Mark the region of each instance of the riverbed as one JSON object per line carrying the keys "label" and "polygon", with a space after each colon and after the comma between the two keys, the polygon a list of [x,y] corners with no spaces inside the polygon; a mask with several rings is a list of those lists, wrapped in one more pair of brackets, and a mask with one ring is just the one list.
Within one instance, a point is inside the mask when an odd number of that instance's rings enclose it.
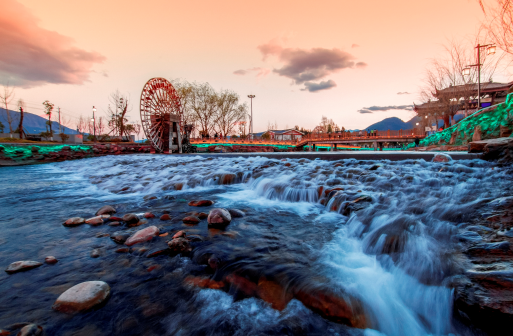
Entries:
{"label": "riverbed", "polygon": [[[0,169],[1,211],[0,259],[3,267],[20,260],[44,261],[46,256],[56,256],[58,263],[15,274],[0,273],[0,330],[22,321],[42,325],[48,335],[449,335],[477,335],[473,326],[454,317],[452,279],[468,270],[458,237],[467,223],[480,214],[482,205],[505,194],[512,184],[504,170],[489,162],[475,159],[435,163],[421,159],[400,161],[347,159],[335,161],[300,159],[273,159],[262,157],[220,157],[153,155],[126,155],[101,157],[33,166],[8,167]],[[82,281],[103,280],[111,287],[111,298],[101,307],[82,314],[68,315],[52,310],[52,303],[66,290]],[[103,205],[112,205],[119,214],[152,212],[156,217],[142,220],[140,226],[133,228],[110,225],[66,227],[61,224],[71,217],[91,218]],[[318,293],[342,297],[353,306],[357,322],[340,320],[308,306],[304,296]],[[225,229],[210,229],[205,219],[196,225],[184,224],[182,219],[194,210],[207,212],[213,208],[238,209],[245,215],[233,219]],[[109,237],[121,231],[134,232],[151,225],[158,226],[162,235],[151,241],[133,246],[128,253],[116,253],[121,246]],[[191,244],[192,252],[148,257],[149,252],[164,245],[179,229],[196,238]],[[278,303],[227,280],[235,276],[258,287],[260,283],[273,283],[283,299]],[[190,279],[206,279],[224,284],[218,289],[199,287]],[[213,200],[214,206],[198,208],[188,205],[191,200]],[[169,214],[171,220],[160,220],[162,214]],[[91,250],[97,250],[99,257],[91,258]],[[216,268],[208,261],[215,259]]]}

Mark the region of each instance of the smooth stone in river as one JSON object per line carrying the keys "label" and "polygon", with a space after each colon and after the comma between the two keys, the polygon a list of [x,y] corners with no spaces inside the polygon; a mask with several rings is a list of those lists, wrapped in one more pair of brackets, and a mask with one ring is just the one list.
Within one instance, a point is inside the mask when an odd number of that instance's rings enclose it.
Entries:
{"label": "smooth stone in river", "polygon": [[30,324],[25,326],[18,332],[17,336],[42,336],[43,334],[43,329],[41,326],[34,324]]}
{"label": "smooth stone in river", "polygon": [[111,214],[116,213],[116,211],[113,207],[109,205],[105,205],[97,211],[95,215],[97,216],[102,215],[108,214],[109,215],[113,215]]}
{"label": "smooth stone in river", "polygon": [[26,271],[31,269],[36,268],[42,265],[42,263],[34,261],[19,261],[11,263],[5,271],[10,274],[17,273],[17,272]]}
{"label": "smooth stone in river", "polygon": [[54,264],[58,262],[58,260],[53,256],[48,256],[45,258],[45,262],[48,264]]}
{"label": "smooth stone in river", "polygon": [[159,234],[159,229],[155,226],[151,226],[144,229],[137,231],[126,240],[125,245],[130,246],[140,243],[148,241],[152,239]]}
{"label": "smooth stone in river", "polygon": [[215,208],[210,211],[210,212],[207,219],[208,221],[208,227],[222,228],[230,224],[232,218],[230,214],[227,209],[221,208]]}
{"label": "smooth stone in river", "polygon": [[82,224],[85,223],[85,219],[80,217],[73,217],[71,218],[70,218],[63,223],[64,226],[72,227],[73,226],[77,226]]}
{"label": "smooth stone in river", "polygon": [[76,285],[67,290],[59,296],[52,307],[54,310],[65,313],[72,314],[83,312],[98,306],[106,301],[110,294],[110,288],[108,284],[102,281],[88,281]]}

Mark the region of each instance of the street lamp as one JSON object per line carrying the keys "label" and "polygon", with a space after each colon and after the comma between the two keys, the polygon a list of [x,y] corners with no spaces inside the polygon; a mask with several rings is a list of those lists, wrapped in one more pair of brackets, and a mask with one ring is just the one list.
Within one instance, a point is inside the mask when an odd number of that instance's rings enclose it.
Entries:
{"label": "street lamp", "polygon": [[253,124],[252,109],[252,99],[256,97],[254,96],[256,95],[248,95],[248,99],[249,97],[251,100],[251,118],[250,133],[253,134]]}
{"label": "street lamp", "polygon": [[93,123],[93,129],[94,137],[94,141],[96,141],[96,136],[95,119],[95,115],[96,109],[94,105],[92,109],[93,113],[93,118],[91,120]]}
{"label": "street lamp", "polygon": [[492,44],[482,45],[479,44],[475,47],[477,51],[477,64],[469,65],[464,68],[462,72],[463,75],[466,76],[470,75],[470,68],[473,67],[477,67],[478,69],[478,102],[477,109],[479,110],[481,107],[481,96],[480,79],[481,65],[482,67],[481,60],[481,50],[482,48],[486,48],[487,55],[492,55],[496,53],[496,46]]}

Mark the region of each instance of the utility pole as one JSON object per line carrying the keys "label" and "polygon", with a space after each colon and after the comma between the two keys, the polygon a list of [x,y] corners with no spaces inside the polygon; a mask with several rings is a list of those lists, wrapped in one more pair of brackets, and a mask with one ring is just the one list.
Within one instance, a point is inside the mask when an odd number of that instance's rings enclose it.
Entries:
{"label": "utility pole", "polygon": [[254,96],[256,95],[248,95],[248,99],[249,97],[251,100],[251,112],[250,129],[250,134],[253,134],[253,122],[252,105],[252,99],[256,97]]}
{"label": "utility pole", "polygon": [[477,90],[478,94],[478,99],[477,110],[481,110],[481,87],[480,89],[481,80],[480,82],[481,76],[481,68],[483,64],[481,64],[481,50],[482,48],[486,48],[487,54],[491,55],[495,54],[496,50],[496,46],[492,44],[482,45],[479,44],[475,47],[477,51],[477,64],[469,65],[466,66],[463,70],[463,75],[470,75],[470,67],[477,67],[478,71],[478,86]]}

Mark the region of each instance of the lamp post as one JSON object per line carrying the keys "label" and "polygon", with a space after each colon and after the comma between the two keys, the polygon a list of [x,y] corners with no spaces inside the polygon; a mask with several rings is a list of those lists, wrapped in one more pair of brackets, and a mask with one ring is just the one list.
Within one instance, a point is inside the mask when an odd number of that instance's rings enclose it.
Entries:
{"label": "lamp post", "polygon": [[252,109],[252,99],[256,97],[254,96],[256,95],[248,95],[248,99],[249,97],[251,100],[251,120],[250,129],[250,133],[253,134],[253,124]]}
{"label": "lamp post", "polygon": [[478,69],[478,102],[477,109],[478,111],[481,107],[480,103],[481,103],[480,75],[482,63],[481,65],[481,50],[482,48],[486,48],[487,55],[491,55],[495,54],[496,50],[496,46],[492,44],[482,45],[479,44],[475,47],[477,51],[477,64],[469,65],[468,65],[463,69],[462,73],[465,77],[466,76],[470,75],[470,68],[473,67],[477,67]]}
{"label": "lamp post", "polygon": [[93,118],[91,120],[93,123],[93,128],[94,140],[96,143],[96,136],[95,119],[95,115],[96,109],[94,105],[92,109],[93,113]]}

